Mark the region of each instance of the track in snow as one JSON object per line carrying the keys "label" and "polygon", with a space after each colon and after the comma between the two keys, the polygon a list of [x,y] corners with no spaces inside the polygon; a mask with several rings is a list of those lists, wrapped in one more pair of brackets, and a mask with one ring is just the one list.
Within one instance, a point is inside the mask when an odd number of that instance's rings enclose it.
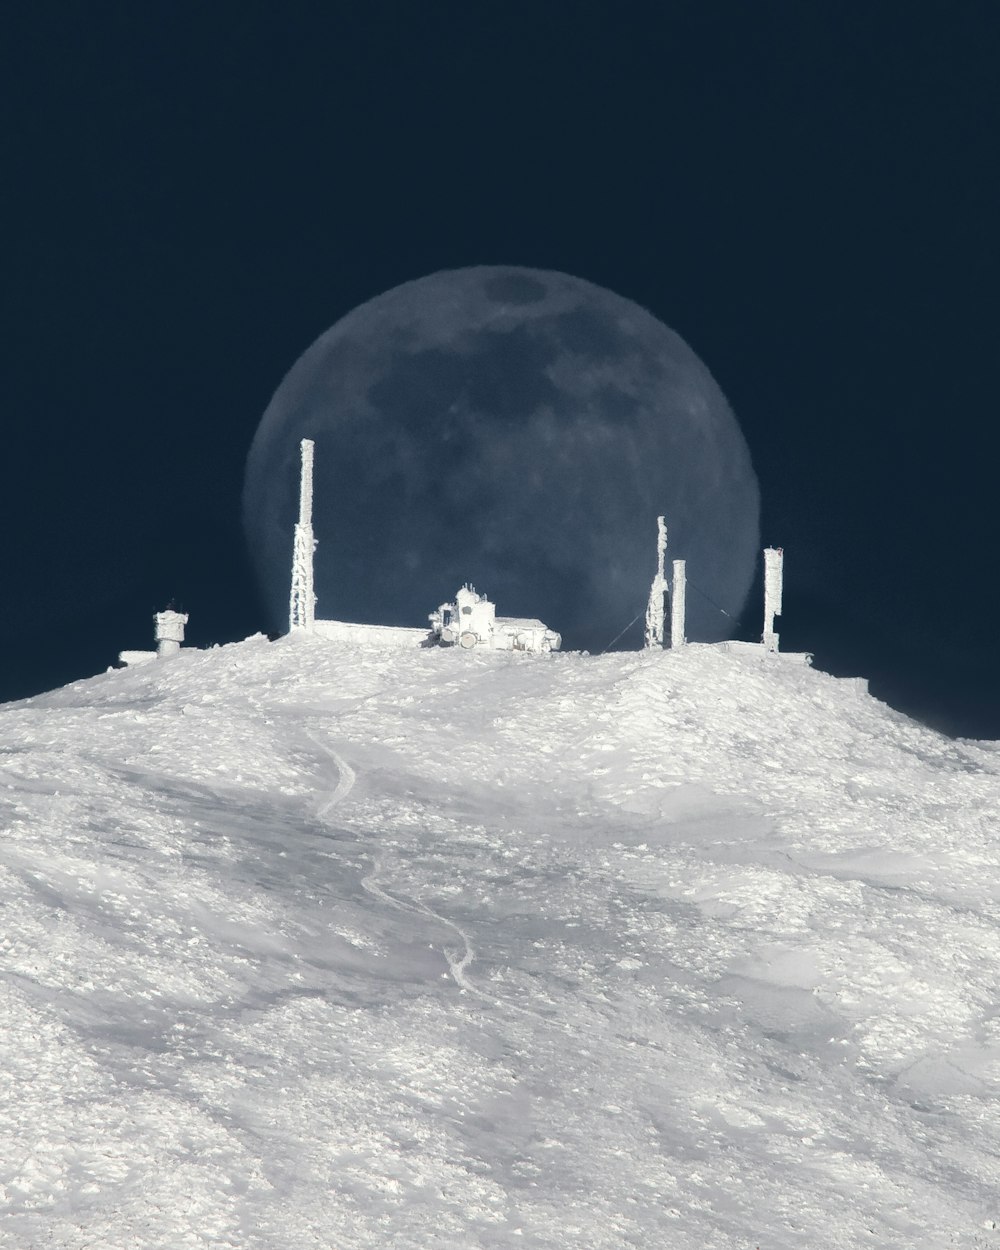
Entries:
{"label": "track in snow", "polygon": [[[456,934],[462,945],[459,957],[448,945],[441,948],[448,965],[450,975],[460,990],[506,1010],[533,1017],[545,1023],[550,1023],[544,1016],[482,990],[467,976],[467,970],[477,957],[471,937],[458,923],[415,898],[400,898],[388,892],[379,882],[381,875],[381,862],[378,856],[371,856],[372,872],[359,880],[362,887],[369,894],[394,910],[407,914],[423,916],[451,930]],[[357,774],[351,766],[335,749],[324,743],[310,733],[309,738],[333,763],[338,773],[337,784],[316,810],[317,818],[323,819],[350,795],[357,781]]]}
{"label": "track in snow", "polygon": [[353,789],[356,782],[356,773],[346,761],[332,748],[328,747],[310,734],[311,740],[332,760],[338,771],[338,780],[336,786],[317,810],[317,816],[323,820],[331,810],[345,799]]}
{"label": "track in snow", "polygon": [[[423,915],[452,930],[462,942],[462,954],[458,959],[448,947],[442,947],[452,977],[461,990],[490,1000],[488,995],[482,994],[466,975],[466,970],[475,958],[475,951],[470,938],[458,924],[417,900],[401,900],[390,894],[379,885],[380,865],[378,857],[372,857],[372,872],[359,883],[371,895],[396,910],[406,913]],[[338,783],[316,810],[317,817],[324,820],[332,810],[346,799],[353,789],[357,779],[357,773],[337,751],[310,734],[311,739],[333,763],[338,773]]]}
{"label": "track in snow", "polygon": [[361,879],[361,885],[368,893],[398,911],[425,916],[449,928],[458,935],[463,945],[463,952],[460,958],[456,958],[453,952],[446,946],[442,946],[442,952],[446,958],[451,976],[462,991],[471,993],[487,1001],[498,1001],[480,990],[466,975],[466,969],[476,958],[474,948],[469,936],[457,923],[415,899],[402,900],[388,893],[378,882],[380,864],[377,857],[372,857],[372,873]]}

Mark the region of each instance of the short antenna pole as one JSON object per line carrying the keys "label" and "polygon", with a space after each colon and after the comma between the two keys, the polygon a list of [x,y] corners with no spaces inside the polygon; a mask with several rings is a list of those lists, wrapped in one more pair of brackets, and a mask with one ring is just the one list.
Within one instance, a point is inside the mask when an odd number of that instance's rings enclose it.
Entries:
{"label": "short antenna pole", "polygon": [[664,639],[664,595],[666,588],[664,573],[665,554],[667,545],[667,530],[664,516],[658,516],[657,521],[658,528],[657,545],[657,572],[652,581],[646,614],[645,631],[645,649],[662,648]]}

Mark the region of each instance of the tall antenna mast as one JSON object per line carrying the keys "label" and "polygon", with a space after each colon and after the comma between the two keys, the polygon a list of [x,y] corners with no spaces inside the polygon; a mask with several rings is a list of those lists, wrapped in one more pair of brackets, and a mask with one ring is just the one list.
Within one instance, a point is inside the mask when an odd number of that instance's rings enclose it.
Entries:
{"label": "tall antenna mast", "polygon": [[658,516],[657,561],[657,571],[651,586],[646,615],[645,630],[645,649],[662,648],[664,639],[664,595],[666,588],[664,569],[665,554],[667,545],[667,532],[664,516]]}
{"label": "tall antenna mast", "polygon": [[301,439],[300,505],[298,522],[295,527],[289,617],[289,630],[302,629],[311,630],[314,622],[316,597],[314,592],[313,571],[313,554],[317,544],[313,536],[312,521],[313,469],[314,441],[307,439]]}
{"label": "tall antenna mast", "polygon": [[764,553],[764,624],[762,642],[767,651],[778,651],[779,635],[774,632],[774,617],[782,614],[783,562],[783,548],[765,548]]}

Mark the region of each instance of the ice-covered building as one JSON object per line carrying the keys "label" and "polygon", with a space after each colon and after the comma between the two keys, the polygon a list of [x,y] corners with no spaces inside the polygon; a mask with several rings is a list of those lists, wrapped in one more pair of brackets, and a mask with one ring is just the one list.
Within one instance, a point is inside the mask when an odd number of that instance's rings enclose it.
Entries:
{"label": "ice-covered building", "polygon": [[532,618],[497,617],[495,606],[485,595],[478,594],[473,587],[466,585],[459,589],[454,602],[442,604],[429,617],[433,639],[443,645],[457,645],[465,649],[479,647],[497,650],[516,650],[530,652],[546,652],[559,650],[562,637],[538,619]]}
{"label": "ice-covered building", "polygon": [[123,650],[119,654],[119,665],[134,666],[175,655],[182,649],[185,627],[189,619],[188,614],[178,612],[172,606],[161,612],[154,614],[156,651]]}

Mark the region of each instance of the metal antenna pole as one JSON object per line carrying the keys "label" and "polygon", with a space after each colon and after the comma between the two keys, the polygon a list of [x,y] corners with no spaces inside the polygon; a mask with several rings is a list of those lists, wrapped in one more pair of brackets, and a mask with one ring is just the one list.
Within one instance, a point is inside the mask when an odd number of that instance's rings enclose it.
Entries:
{"label": "metal antenna pole", "polygon": [[671,608],[671,649],[685,645],[686,582],[686,564],[684,560],[673,560],[673,581],[670,600]]}
{"label": "metal antenna pole", "polygon": [[295,527],[289,617],[289,629],[312,629],[315,616],[315,601],[313,574],[313,554],[316,546],[312,526],[313,468],[314,441],[307,439],[301,439],[300,503],[299,519]]}

